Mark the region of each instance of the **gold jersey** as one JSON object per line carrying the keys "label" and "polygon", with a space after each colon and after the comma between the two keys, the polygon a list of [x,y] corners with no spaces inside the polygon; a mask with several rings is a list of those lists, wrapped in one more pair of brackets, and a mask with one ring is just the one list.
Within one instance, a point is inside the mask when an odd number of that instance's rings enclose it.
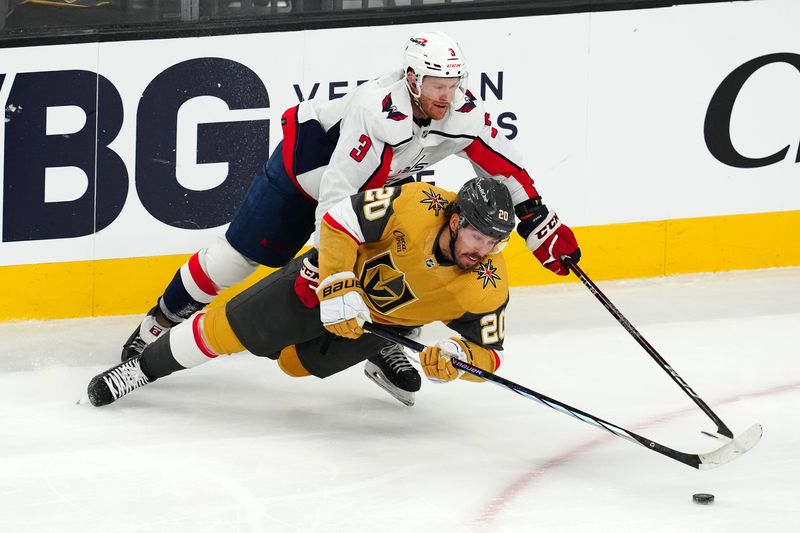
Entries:
{"label": "gold jersey", "polygon": [[374,322],[414,327],[439,320],[471,341],[500,351],[504,335],[504,313],[508,298],[508,275],[502,254],[490,254],[472,270],[463,270],[451,262],[440,262],[436,253],[438,235],[447,222],[445,207],[456,199],[456,194],[425,183],[414,183],[397,187],[369,190],[353,196],[334,207],[323,218],[319,248],[320,280],[334,273],[352,271],[359,280]]}

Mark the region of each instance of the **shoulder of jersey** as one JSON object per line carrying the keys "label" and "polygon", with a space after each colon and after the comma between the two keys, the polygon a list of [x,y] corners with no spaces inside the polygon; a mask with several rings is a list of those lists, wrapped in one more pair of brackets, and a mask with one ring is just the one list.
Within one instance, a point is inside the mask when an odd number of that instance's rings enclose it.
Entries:
{"label": "shoulder of jersey", "polygon": [[452,192],[424,182],[415,182],[401,186],[399,195],[396,202],[396,206],[399,204],[403,210],[412,210],[417,213],[424,214],[429,214],[435,217],[443,217],[445,208],[455,200],[456,194]]}
{"label": "shoulder of jersey", "polygon": [[370,125],[385,133],[385,142],[394,145],[404,141],[411,137],[413,129],[413,120],[411,103],[404,79],[400,78],[392,82],[390,76],[385,76],[376,80],[359,93],[357,104],[366,117]]}
{"label": "shoulder of jersey", "polygon": [[471,272],[466,274],[470,279],[466,291],[458,296],[471,300],[471,306],[475,308],[475,312],[488,312],[498,308],[505,303],[509,296],[508,287],[508,272],[502,254],[494,254],[489,256],[473,268]]}
{"label": "shoulder of jersey", "polygon": [[458,92],[449,112],[444,120],[438,122],[434,128],[438,127],[448,133],[457,134],[462,134],[477,135],[484,126],[486,118],[483,103],[473,95],[472,91],[468,90],[464,92]]}

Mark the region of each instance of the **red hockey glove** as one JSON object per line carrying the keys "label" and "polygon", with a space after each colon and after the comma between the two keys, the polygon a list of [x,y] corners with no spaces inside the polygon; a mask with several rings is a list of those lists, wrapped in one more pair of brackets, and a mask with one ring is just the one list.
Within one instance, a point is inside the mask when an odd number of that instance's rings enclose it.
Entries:
{"label": "red hockey glove", "polygon": [[561,257],[568,256],[576,263],[580,260],[581,252],[573,232],[569,227],[562,223],[554,212],[549,212],[545,205],[541,204],[541,200],[537,198],[526,202],[516,207],[517,214],[521,220],[517,228],[518,233],[526,240],[527,247],[531,250],[536,258],[547,268],[559,275],[566,276],[569,272]]}
{"label": "red hockey glove", "polygon": [[304,258],[297,276],[294,283],[294,290],[303,305],[310,309],[319,306],[319,300],[316,291],[318,287],[319,279],[319,270],[317,264],[317,256],[316,251]]}

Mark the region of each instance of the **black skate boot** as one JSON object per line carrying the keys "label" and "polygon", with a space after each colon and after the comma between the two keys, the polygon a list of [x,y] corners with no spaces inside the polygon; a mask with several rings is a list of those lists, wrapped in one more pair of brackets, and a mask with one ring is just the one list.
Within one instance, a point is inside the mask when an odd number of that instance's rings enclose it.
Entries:
{"label": "black skate boot", "polygon": [[419,373],[409,362],[402,347],[398,344],[390,343],[381,348],[379,353],[367,359],[364,370],[365,374],[373,381],[388,392],[394,397],[407,406],[413,406],[415,402],[415,392],[421,388],[421,379]]}
{"label": "black skate boot", "polygon": [[143,372],[140,365],[141,355],[132,358],[94,377],[90,382],[87,388],[87,395],[92,405],[101,406],[109,404],[132,391],[156,380],[147,377]]}
{"label": "black skate boot", "polygon": [[133,332],[123,346],[121,357],[121,361],[124,362],[141,354],[146,346],[151,343],[165,331],[169,329],[172,325],[168,326],[162,326],[156,319],[156,315],[159,309],[158,304],[147,313],[147,314],[142,322]]}

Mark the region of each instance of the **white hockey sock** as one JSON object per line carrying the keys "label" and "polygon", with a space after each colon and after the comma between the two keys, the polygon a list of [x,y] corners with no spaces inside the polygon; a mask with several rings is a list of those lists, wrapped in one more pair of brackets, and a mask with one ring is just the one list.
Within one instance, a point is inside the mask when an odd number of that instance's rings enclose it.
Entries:
{"label": "white hockey sock", "polygon": [[204,363],[218,356],[208,345],[202,333],[202,322],[205,312],[194,313],[192,317],[172,328],[169,339],[170,343],[170,349],[174,358],[179,364],[185,368],[191,368]]}
{"label": "white hockey sock", "polygon": [[140,326],[140,336],[145,343],[149,345],[162,335],[164,331],[168,330],[170,328],[160,325],[157,321],[155,315],[147,315]]}

